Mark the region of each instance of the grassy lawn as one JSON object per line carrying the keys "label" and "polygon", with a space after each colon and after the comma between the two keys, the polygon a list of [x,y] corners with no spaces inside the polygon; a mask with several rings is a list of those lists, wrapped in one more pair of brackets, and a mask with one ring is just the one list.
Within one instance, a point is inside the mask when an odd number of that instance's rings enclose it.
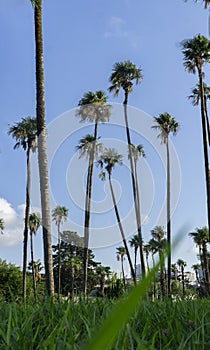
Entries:
{"label": "grassy lawn", "polygon": [[[96,336],[97,332],[103,322],[108,316],[111,310],[116,302],[105,299],[100,299],[96,300],[82,300],[77,303],[66,302],[58,303],[54,303],[47,301],[41,303],[28,305],[13,303],[10,304],[2,303],[0,309],[0,349],[68,349],[86,349],[90,339]],[[206,350],[210,348],[210,300],[206,300],[180,301],[176,302],[166,301],[158,301],[154,302],[144,301],[137,307],[135,312],[118,334],[113,346],[108,346],[107,349],[127,350],[140,349],[165,349]],[[108,344],[110,334],[104,333],[103,336]],[[120,312],[124,313],[122,307]]]}

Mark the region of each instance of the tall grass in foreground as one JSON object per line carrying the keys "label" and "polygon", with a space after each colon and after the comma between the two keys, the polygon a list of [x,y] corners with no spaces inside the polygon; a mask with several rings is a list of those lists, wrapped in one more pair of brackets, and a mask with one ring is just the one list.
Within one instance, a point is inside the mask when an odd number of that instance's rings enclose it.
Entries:
{"label": "tall grass in foreground", "polygon": [[[210,300],[196,300],[171,302],[170,300],[150,302],[151,301],[144,301],[138,306],[133,314],[125,324],[121,328],[112,345],[109,344],[110,332],[105,333],[97,332],[97,329],[103,329],[105,320],[109,321],[110,314],[112,314],[113,306],[114,302],[106,299],[96,300],[82,300],[75,304],[69,302],[55,303],[48,301],[34,305],[27,305],[15,303],[8,304],[2,303],[0,307],[0,349],[8,350],[11,349],[38,349],[42,350],[49,349],[70,349],[74,350],[87,349],[95,349],[96,345],[97,335],[103,338],[102,343],[106,343],[106,346],[98,347],[98,350],[105,349],[128,350],[140,349],[143,350],[167,349],[182,350],[208,350],[210,342]],[[117,302],[117,307],[122,303]],[[116,327],[112,322],[111,327]]]}

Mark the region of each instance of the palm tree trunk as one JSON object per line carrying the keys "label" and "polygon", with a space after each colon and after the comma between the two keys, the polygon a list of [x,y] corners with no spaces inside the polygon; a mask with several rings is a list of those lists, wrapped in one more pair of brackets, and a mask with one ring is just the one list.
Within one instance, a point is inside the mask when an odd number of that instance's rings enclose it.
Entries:
{"label": "palm tree trunk", "polygon": [[167,278],[168,284],[168,296],[170,296],[171,290],[171,226],[170,207],[170,200],[171,202],[170,196],[171,198],[170,191],[170,157],[169,146],[169,142],[168,137],[166,142],[167,158],[167,235],[168,253],[167,251],[168,257],[168,280]]}
{"label": "palm tree trunk", "polygon": [[60,295],[61,291],[61,253],[60,255],[61,247],[60,231],[60,224],[58,221],[58,296]]}
{"label": "palm tree trunk", "polygon": [[44,256],[45,273],[46,287],[49,296],[54,296],[54,286],[53,269],[52,252],[51,229],[50,207],[49,194],[48,164],[46,144],[46,133],[45,110],[44,85],[44,66],[43,49],[42,26],[42,0],[37,0],[36,2],[34,15],[35,27],[36,60],[36,105],[37,121],[38,143],[38,153],[39,175],[40,181],[41,203],[42,212],[43,234]]}
{"label": "palm tree trunk", "polygon": [[84,234],[84,250],[83,271],[83,292],[85,296],[87,293],[87,284],[88,262],[88,254],[89,242],[90,220],[91,203],[92,193],[92,182],[94,167],[95,150],[97,137],[98,127],[98,118],[97,118],[95,123],[94,134],[94,143],[90,154],[87,179],[86,192],[85,209],[85,213]]}
{"label": "palm tree trunk", "polygon": [[210,128],[208,115],[207,100],[205,93],[204,95],[204,107],[205,111],[206,125],[207,129],[208,141],[209,147],[210,145]]}
{"label": "palm tree trunk", "polygon": [[121,256],[121,267],[122,271],[123,281],[125,291],[126,291],[126,287],[125,276],[124,269],[123,260],[123,256]]}
{"label": "palm tree trunk", "polygon": [[210,281],[209,266],[208,253],[206,243],[204,243],[203,246],[203,257],[204,273],[204,277],[206,289],[207,293],[210,294]]}
{"label": "palm tree trunk", "polygon": [[27,260],[27,256],[28,236],[29,217],[30,211],[30,195],[31,179],[30,160],[30,148],[28,145],[27,152],[27,175],[26,194],[26,198],[25,217],[24,222],[25,222],[24,226],[24,230],[23,253],[23,285],[22,294],[24,301],[26,298],[26,278]]}
{"label": "palm tree trunk", "polygon": [[121,233],[124,246],[126,251],[126,255],[127,255],[130,268],[132,277],[134,282],[135,285],[136,283],[136,278],[134,270],[131,259],[129,250],[127,244],[123,228],[121,222],[118,209],[116,202],[116,200],[113,188],[111,179],[111,175],[109,173],[109,182],[112,198],[114,206],[116,216],[119,228]]}
{"label": "palm tree trunk", "polygon": [[33,281],[34,297],[35,303],[36,301],[36,277],[35,273],[34,258],[33,240],[33,232],[31,232],[30,235],[31,255],[32,271]]}
{"label": "palm tree trunk", "polygon": [[126,131],[128,146],[129,155],[131,171],[131,175],[133,192],[135,210],[137,226],[140,254],[140,260],[142,272],[142,277],[146,276],[145,275],[145,266],[143,248],[142,230],[141,227],[140,206],[137,195],[137,191],[134,174],[134,169],[132,153],[131,147],[131,143],[130,132],[128,122],[127,112],[128,92],[125,91],[125,99],[123,103],[124,107],[124,115],[125,119]]}
{"label": "palm tree trunk", "polygon": [[183,293],[183,297],[185,294],[185,287],[184,274],[184,268],[185,267],[181,266],[182,281]]}
{"label": "palm tree trunk", "polygon": [[205,106],[204,95],[203,80],[203,76],[202,69],[198,67],[199,82],[201,89],[201,111],[202,127],[203,141],[204,159],[205,171],[206,185],[207,205],[207,216],[208,220],[209,236],[209,242],[210,240],[210,182],[209,169],[208,150],[207,134],[206,127],[206,121]]}
{"label": "palm tree trunk", "polygon": [[166,293],[165,286],[165,274],[164,272],[165,268],[164,264],[163,260],[164,261],[163,253],[161,250],[159,253],[159,258],[161,263],[160,272],[160,277],[161,293],[163,298],[164,298]]}
{"label": "palm tree trunk", "polygon": [[134,266],[135,276],[137,279],[137,274],[136,276],[137,270],[137,249],[135,246],[134,255]]}

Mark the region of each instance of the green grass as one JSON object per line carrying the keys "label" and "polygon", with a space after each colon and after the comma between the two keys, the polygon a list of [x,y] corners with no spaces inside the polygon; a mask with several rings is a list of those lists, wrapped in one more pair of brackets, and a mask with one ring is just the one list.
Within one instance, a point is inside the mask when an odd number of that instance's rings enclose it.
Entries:
{"label": "green grass", "polygon": [[[124,319],[122,305],[130,298],[124,298],[123,301],[115,302],[108,300],[82,300],[75,304],[66,302],[60,303],[53,303],[49,301],[34,305],[27,305],[15,303],[7,304],[3,302],[0,306],[0,349],[38,349],[42,350],[49,349],[93,349],[96,345],[95,340],[100,336],[107,345],[104,349],[130,350],[138,349],[145,350],[165,349],[188,350],[205,350],[209,349],[210,339],[210,300],[199,300],[171,302],[170,300],[153,302],[147,301],[142,301],[136,308],[134,312],[124,324],[120,324],[120,331],[115,335],[115,331],[116,325],[112,324],[113,311],[120,310],[122,319]],[[102,333],[107,319],[111,327],[107,329],[107,333]],[[110,337],[110,329],[113,329],[113,342],[109,343]],[[103,349],[103,346],[97,349]]]}

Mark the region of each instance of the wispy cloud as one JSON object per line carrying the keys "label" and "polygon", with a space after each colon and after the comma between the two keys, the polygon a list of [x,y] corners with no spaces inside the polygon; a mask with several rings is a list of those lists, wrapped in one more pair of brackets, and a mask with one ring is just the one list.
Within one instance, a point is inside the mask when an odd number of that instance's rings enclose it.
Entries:
{"label": "wispy cloud", "polygon": [[108,39],[108,38],[112,38],[125,39],[130,42],[130,44],[134,47],[136,47],[136,43],[135,36],[132,32],[126,30],[126,21],[122,18],[113,16],[113,17],[110,18],[108,26],[108,32],[107,30],[104,34],[104,37]]}

